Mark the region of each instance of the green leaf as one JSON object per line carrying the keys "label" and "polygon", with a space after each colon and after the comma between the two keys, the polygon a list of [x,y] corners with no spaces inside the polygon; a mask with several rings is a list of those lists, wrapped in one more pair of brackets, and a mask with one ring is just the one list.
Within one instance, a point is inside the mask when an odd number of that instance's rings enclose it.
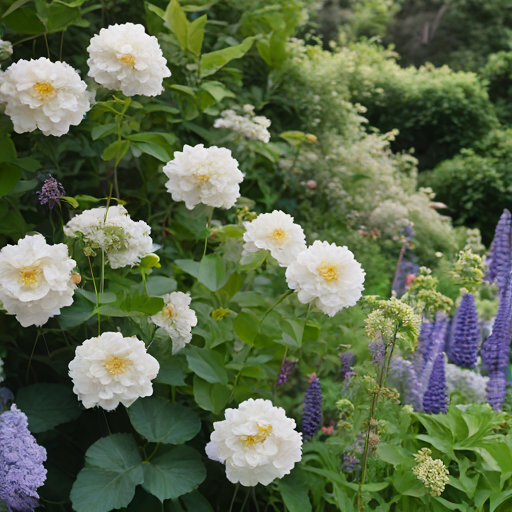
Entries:
{"label": "green leaf", "polygon": [[147,280],[146,288],[148,295],[155,296],[162,296],[170,293],[177,290],[177,283],[175,279],[167,277],[161,276],[150,276]]}
{"label": "green leaf", "polygon": [[226,269],[226,263],[223,257],[212,254],[205,257],[201,260],[197,277],[198,281],[206,286],[210,290],[215,292],[224,286],[227,282],[230,276]]}
{"label": "green leaf", "polygon": [[377,454],[383,461],[396,466],[401,464],[405,464],[414,460],[412,454],[400,446],[392,445],[384,443],[380,443],[377,447]]}
{"label": "green leaf", "polygon": [[163,398],[157,397],[149,397],[142,399],[138,399],[131,407],[127,409],[130,420],[135,430],[150,442],[158,442],[166,444],[182,444],[194,438],[201,428],[201,422],[198,416],[191,410],[178,404],[172,404]]}
{"label": "green leaf", "polygon": [[207,20],[207,16],[203,15],[192,22],[188,24],[187,37],[187,47],[192,53],[198,57],[200,56],[205,32],[204,28]]}
{"label": "green leaf", "polygon": [[70,387],[61,384],[41,383],[21,388],[18,392],[16,398],[16,404],[28,417],[29,428],[32,433],[40,433],[50,430],[59,425],[73,420],[80,416],[81,412],[77,398]]}
{"label": "green leaf", "polygon": [[79,203],[78,202],[75,198],[68,196],[64,196],[59,199],[62,200],[66,202],[72,206],[72,208],[77,208],[79,207]]}
{"label": "green leaf", "polygon": [[12,191],[20,179],[21,179],[22,173],[21,169],[17,166],[13,164],[4,162],[0,164],[0,197],[7,195],[8,193]]}
{"label": "green leaf", "polygon": [[223,411],[229,400],[231,393],[228,387],[218,383],[212,384],[202,379],[196,375],[193,381],[193,388],[194,398],[199,406],[203,409],[213,412],[215,414],[219,414]]}
{"label": "green leaf", "polygon": [[32,0],[16,0],[4,13],[2,16],[4,18],[6,17],[13,12],[18,9]]}
{"label": "green leaf", "polygon": [[223,357],[217,352],[213,350],[197,348],[198,347],[190,347],[186,352],[186,357],[190,368],[194,373],[210,383],[219,383],[227,386],[228,379]]}
{"label": "green leaf", "polygon": [[49,31],[56,31],[61,30],[65,27],[73,23],[78,17],[80,13],[80,10],[71,7],[59,2],[54,1],[50,4],[49,11],[47,26]]}
{"label": "green leaf", "polygon": [[175,499],[194,490],[203,482],[206,477],[206,470],[198,452],[192,448],[187,446],[181,446],[171,449],[167,449],[164,453],[153,458],[149,464],[144,464],[144,479],[143,488],[148,492],[154,495],[162,501],[169,499]]}
{"label": "green leaf", "polygon": [[287,509],[291,512],[312,512],[312,506],[308,494],[307,479],[303,477],[301,472],[296,469],[288,475],[278,481],[277,485]]}
{"label": "green leaf", "polygon": [[75,512],[108,512],[112,510],[128,506],[135,494],[135,487],[143,483],[144,475],[142,460],[136,443],[131,435],[119,433],[100,439],[89,448],[86,454],[86,467],[80,471],[71,491],[70,497]]}
{"label": "green leaf", "polygon": [[167,360],[160,361],[160,369],[155,381],[165,384],[176,386],[181,386],[185,385],[185,380],[184,382],[185,375],[177,359],[177,358],[172,357]]}
{"label": "green leaf", "polygon": [[145,142],[147,143],[134,143],[133,147],[144,153],[154,157],[155,158],[160,161],[166,163],[172,160],[172,155],[163,147],[159,145],[152,143]]}
{"label": "green leaf", "polygon": [[44,33],[46,29],[44,24],[40,21],[34,5],[26,5],[23,7],[18,9],[6,16],[4,13],[4,21],[7,27],[13,31],[18,32],[22,34],[35,35]]}
{"label": "green leaf", "polygon": [[[115,293],[109,292],[105,292],[100,294],[99,295],[99,303],[101,304],[112,303],[116,301],[117,297]],[[98,303],[97,302],[96,294],[94,292],[85,290],[77,287],[76,292],[94,304]]]}
{"label": "green leaf", "polygon": [[4,136],[0,136],[0,162],[10,162],[17,159],[17,154],[15,146],[13,142],[10,137]]}
{"label": "green leaf", "polygon": [[202,78],[213,74],[232,60],[243,57],[251,47],[255,37],[247,37],[241,44],[202,55],[200,63],[200,74]]}
{"label": "green leaf", "polygon": [[61,312],[57,319],[62,330],[67,330],[78,326],[90,319],[94,313],[94,305],[88,300],[80,295],[75,295],[74,300],[72,305],[61,309]]}
{"label": "green leaf", "polygon": [[116,124],[114,123],[108,123],[108,124],[96,126],[91,130],[91,134],[92,140],[97,140],[113,133],[116,131]]}
{"label": "green leaf", "polygon": [[188,43],[188,27],[189,23],[183,10],[177,0],[171,0],[164,14],[164,19],[176,37],[182,49],[187,51]]}
{"label": "green leaf", "polygon": [[242,257],[240,261],[239,270],[242,272],[247,272],[261,267],[266,259],[270,255],[269,251],[263,250],[259,250],[259,251],[252,253],[247,254]]}
{"label": "green leaf", "polygon": [[104,151],[102,155],[103,160],[107,161],[115,159],[117,165],[127,152],[130,146],[130,142],[125,140],[118,140],[108,146]]}
{"label": "green leaf", "polygon": [[240,339],[245,343],[252,345],[258,333],[259,327],[261,323],[261,319],[252,312],[246,310],[238,314],[233,323],[234,328],[235,332]]}

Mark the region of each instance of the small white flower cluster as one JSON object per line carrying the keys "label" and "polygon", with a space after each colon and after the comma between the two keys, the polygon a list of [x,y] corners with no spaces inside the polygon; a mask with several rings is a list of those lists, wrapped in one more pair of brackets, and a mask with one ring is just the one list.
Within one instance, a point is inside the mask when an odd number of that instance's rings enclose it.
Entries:
{"label": "small white flower cluster", "polygon": [[214,423],[214,431],[209,442],[206,447],[206,454],[211,459],[225,464],[227,478],[233,483],[239,483],[244,486],[255,486],[259,483],[267,485],[277,478],[281,478],[290,473],[296,463],[300,461],[302,456],[302,435],[296,431],[296,425],[294,420],[286,417],[285,411],[281,408],[273,406],[272,401],[260,399],[249,399],[239,405],[238,409],[226,409],[225,414],[225,420]]}
{"label": "small white flower cluster", "polygon": [[111,268],[116,269],[137,264],[141,258],[150,253],[152,248],[151,228],[143,221],[133,221],[124,207],[119,205],[107,208],[103,207],[87,210],[71,219],[64,228],[64,233],[71,238],[81,237],[84,241],[86,254],[94,254],[97,249],[103,250],[107,256]]}
{"label": "small white flower cluster", "polygon": [[447,393],[459,392],[466,399],[468,403],[486,402],[486,389],[489,379],[489,378],[473,371],[474,370],[463,369],[454,364],[446,364],[445,368],[446,378]]}
{"label": "small white flower cluster", "polygon": [[230,109],[221,112],[221,117],[214,122],[214,128],[222,128],[231,130],[248,139],[258,140],[267,144],[270,140],[270,135],[268,128],[272,122],[264,116],[254,116],[254,107],[251,105],[246,105],[243,107],[245,115],[238,115],[234,110]]}
{"label": "small white flower cluster", "polygon": [[163,310],[150,318],[154,324],[162,328],[168,333],[172,340],[172,353],[175,354],[191,341],[192,337],[191,328],[197,325],[197,318],[195,312],[190,307],[191,299],[190,295],[182,292],[174,292],[163,296],[165,304]]}
{"label": "small white flower cluster", "polygon": [[414,456],[418,464],[412,469],[412,473],[423,483],[426,488],[430,490],[430,494],[435,497],[441,495],[445,488],[445,486],[449,481],[449,472],[441,459],[433,459],[431,456],[432,451],[427,448],[423,448]]}
{"label": "small white flower cluster", "polygon": [[38,234],[33,236],[29,235],[18,241],[17,245],[7,245],[0,250],[0,301],[7,312],[14,315],[24,328],[33,325],[42,326],[52,317],[60,313],[60,309],[73,303],[73,295],[76,287],[71,278],[71,272],[76,265],[75,261],[69,258],[68,249],[65,244],[48,245],[42,235]]}
{"label": "small white flower cluster", "polygon": [[153,392],[151,381],[156,377],[159,371],[159,363],[154,357],[148,354],[144,343],[136,337],[125,337],[119,332],[104,332],[100,336],[89,339],[76,349],[75,357],[69,364],[69,373],[74,385],[74,392],[82,402],[85,408],[91,408],[98,405],[108,411],[115,409],[121,403],[127,408],[139,397],[151,396]]}
{"label": "small white flower cluster", "polygon": [[[5,103],[5,112],[11,119],[17,133],[31,132],[39,128],[44,135],[60,136],[68,132],[71,127],[79,124],[90,107],[90,95],[87,91],[87,84],[82,81],[78,72],[65,62],[51,62],[47,57],[29,61],[22,59],[8,67],[6,71],[0,74],[0,103]],[[127,23],[122,25],[114,25],[102,30],[91,39],[88,49],[89,55],[88,64],[90,68],[89,75],[99,84],[111,89],[120,90],[127,96],[137,95],[156,96],[163,92],[163,79],[171,75],[156,38],[147,34],[143,26]],[[3,57],[12,52],[12,46],[1,40],[0,51]]]}

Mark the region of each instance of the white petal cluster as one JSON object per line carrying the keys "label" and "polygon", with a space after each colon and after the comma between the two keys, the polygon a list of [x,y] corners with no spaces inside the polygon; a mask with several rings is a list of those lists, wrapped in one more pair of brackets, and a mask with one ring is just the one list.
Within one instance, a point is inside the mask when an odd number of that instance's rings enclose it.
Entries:
{"label": "white petal cluster", "polygon": [[486,402],[486,390],[489,379],[489,377],[484,376],[472,370],[464,369],[460,368],[454,364],[447,363],[445,366],[447,393],[450,395],[455,392],[459,392],[468,403]]}
{"label": "white petal cluster", "polygon": [[251,222],[244,222],[244,227],[247,229],[243,236],[245,243],[243,248],[245,254],[256,252],[259,250],[268,250],[281,266],[285,267],[289,265],[297,258],[298,254],[307,248],[305,240],[305,235],[301,226],[295,223],[293,217],[281,211],[276,211],[259,215],[256,219]]}
{"label": "white petal cluster", "polygon": [[130,23],[120,25],[116,24],[103,29],[91,39],[88,49],[90,57],[87,62],[90,68],[89,75],[99,84],[109,89],[119,90],[127,96],[139,95],[152,96],[160,95],[163,91],[163,79],[171,75],[159,44],[157,38],[146,33],[143,25]]}
{"label": "white petal cluster", "polygon": [[95,250],[104,250],[112,269],[116,269],[137,264],[141,258],[150,253],[152,248],[151,228],[143,221],[133,221],[124,206],[118,205],[107,208],[103,207],[87,210],[71,219],[64,228],[64,233],[70,237],[80,237],[84,242],[87,251],[91,254],[95,254]]}
{"label": "white petal cluster", "polygon": [[85,114],[90,108],[89,96],[85,83],[71,66],[63,62],[52,62],[46,58],[40,58],[36,60],[20,60],[10,66],[4,73],[0,74],[0,103],[6,103],[5,112],[11,119],[17,133],[31,132],[39,128],[44,135],[60,136],[68,132],[71,125],[75,126],[80,124]]}
{"label": "white petal cluster", "polygon": [[297,258],[286,270],[286,277],[289,287],[298,292],[298,300],[304,304],[314,301],[317,307],[322,311],[332,317],[343,308],[354,306],[361,296],[364,286],[365,273],[360,264],[356,261],[352,252],[346,247],[341,247],[325,242],[316,241],[308,248],[299,254]]}
{"label": "white petal cluster", "polygon": [[240,404],[239,409],[228,409],[224,412],[226,420],[214,423],[214,431],[209,442],[206,447],[206,454],[211,459],[226,464],[226,477],[233,483],[240,483],[245,486],[255,486],[259,483],[267,485],[277,478],[281,478],[290,473],[296,463],[302,459],[302,435],[296,431],[296,425],[294,420],[286,417],[284,409],[278,407],[274,407],[271,401],[260,399],[250,399]]}
{"label": "white petal cluster", "polygon": [[124,337],[120,332],[105,332],[100,336],[89,339],[76,348],[75,357],[69,364],[69,373],[74,385],[74,392],[82,402],[85,408],[91,408],[98,405],[106,410],[113,410],[121,403],[126,407],[130,406],[137,398],[151,396],[153,392],[152,381],[157,375],[159,371],[159,363],[154,357],[148,354],[144,343],[136,337]]}
{"label": "white petal cluster", "polygon": [[14,315],[23,327],[44,325],[51,317],[60,314],[60,308],[73,304],[73,294],[76,287],[71,278],[71,272],[76,265],[75,261],[70,258],[66,244],[48,245],[41,234],[27,236],[19,241],[17,245],[7,245],[0,252],[0,301],[7,312]]}
{"label": "white petal cluster", "polygon": [[172,353],[175,354],[191,341],[192,337],[191,328],[197,325],[197,318],[194,310],[190,309],[191,298],[189,294],[177,291],[163,296],[165,306],[162,311],[151,317],[154,324],[164,329],[169,335],[173,341]]}
{"label": "white petal cluster", "polygon": [[221,118],[217,119],[214,124],[214,128],[223,128],[231,130],[248,139],[258,140],[268,144],[270,138],[270,134],[268,128],[272,122],[264,116],[255,116],[251,105],[244,106],[245,116],[238,115],[234,110],[230,109],[221,112]]}
{"label": "white petal cluster", "polygon": [[174,152],[175,159],[166,164],[163,170],[169,179],[166,186],[174,201],[184,201],[188,209],[192,209],[200,203],[210,206],[227,209],[232,207],[240,195],[239,185],[243,180],[243,175],[238,168],[238,163],[231,155],[231,150],[214,146],[205,149],[202,143],[193,147],[185,145],[182,152]]}

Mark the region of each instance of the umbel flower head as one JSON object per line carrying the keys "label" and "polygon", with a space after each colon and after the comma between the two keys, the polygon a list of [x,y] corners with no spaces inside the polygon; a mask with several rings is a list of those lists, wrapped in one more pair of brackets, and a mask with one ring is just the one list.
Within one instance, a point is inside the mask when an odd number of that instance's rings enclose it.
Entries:
{"label": "umbel flower head", "polygon": [[266,250],[270,251],[271,256],[277,260],[280,266],[285,267],[289,265],[297,258],[298,254],[307,248],[306,244],[304,231],[301,226],[295,223],[293,217],[281,211],[276,210],[271,213],[260,214],[256,219],[251,222],[244,222],[244,226],[246,230],[243,236],[245,243],[243,248],[245,254],[252,253],[262,250]]}
{"label": "umbel flower head", "polygon": [[346,247],[341,247],[325,242],[315,241],[310,247],[300,253],[295,261],[286,269],[286,277],[289,287],[298,292],[298,298],[301,303],[306,304],[314,301],[317,307],[322,311],[332,317],[343,308],[354,306],[362,295],[365,273],[360,264],[356,261],[352,252]]}
{"label": "umbel flower head", "polygon": [[455,364],[463,368],[475,368],[477,361],[480,336],[478,314],[475,304],[475,297],[470,293],[463,295],[459,308],[455,317],[450,350],[451,358]]}
{"label": "umbel flower head", "polygon": [[47,204],[52,210],[56,204],[59,204],[59,199],[65,195],[65,191],[63,185],[60,183],[50,174],[43,184],[41,191],[37,191],[36,193],[38,196],[40,204],[43,205]]}
{"label": "umbel flower head", "polygon": [[126,96],[142,95],[149,96],[157,96],[163,92],[163,79],[171,75],[156,37],[147,35],[143,26],[139,24],[126,23],[121,25],[116,24],[100,30],[100,34],[94,35],[87,50],[90,57],[87,62],[90,69],[89,74],[96,82],[109,89],[119,90]]}
{"label": "umbel flower head", "polygon": [[0,414],[0,500],[6,504],[9,512],[30,512],[39,505],[37,501],[39,497],[37,490],[45,483],[47,472],[42,463],[46,460],[46,450],[38,444],[28,429],[28,421],[26,415],[13,405],[11,409]]}
{"label": "umbel flower head", "polygon": [[214,423],[214,431],[209,442],[206,447],[206,454],[211,459],[226,464],[226,477],[231,483],[239,483],[245,486],[255,486],[259,483],[267,485],[277,478],[281,478],[290,473],[296,463],[302,459],[302,435],[296,431],[296,425],[294,420],[286,417],[284,409],[278,407],[274,407],[271,401],[260,399],[249,399],[239,405],[238,409],[226,409],[225,414],[225,420]]}
{"label": "umbel flower head", "polygon": [[39,128],[44,135],[60,136],[67,133],[71,126],[79,125],[90,106],[89,97],[85,83],[71,66],[63,62],[52,62],[46,58],[40,58],[36,60],[20,60],[8,67],[5,72],[0,74],[0,103],[6,103],[5,113],[11,118],[16,133],[31,132]]}
{"label": "umbel flower head", "polygon": [[191,210],[200,203],[219,208],[232,208],[240,195],[239,185],[243,180],[243,175],[238,167],[238,162],[231,155],[231,150],[214,146],[205,149],[203,143],[193,147],[185,145],[182,152],[174,152],[174,160],[167,163],[163,170],[169,180],[166,184],[167,189],[174,201],[184,201],[187,208]]}
{"label": "umbel flower head", "polygon": [[423,398],[423,408],[425,413],[432,414],[447,413],[448,397],[446,391],[445,364],[445,358],[444,353],[441,352],[435,359],[428,386]]}
{"label": "umbel flower head", "polygon": [[86,254],[94,255],[98,249],[105,251],[111,268],[115,269],[134,265],[140,262],[141,259],[152,251],[151,227],[143,221],[133,221],[128,214],[127,210],[122,206],[109,206],[108,210],[104,207],[87,210],[71,219],[64,227],[64,233],[70,237],[79,237],[84,241]]}
{"label": "umbel flower head", "polygon": [[320,382],[316,374],[311,374],[309,377],[309,385],[306,391],[304,400],[302,422],[302,432],[305,439],[310,439],[320,430],[322,423],[322,392]]}
{"label": "umbel flower head", "polygon": [[175,354],[191,341],[192,337],[191,328],[197,325],[197,318],[195,312],[190,308],[191,298],[189,294],[177,291],[163,296],[165,304],[163,310],[150,318],[154,324],[162,328],[168,333],[172,340],[172,353]]}
{"label": "umbel flower head", "polygon": [[63,244],[48,245],[42,235],[29,235],[18,241],[17,245],[8,245],[0,250],[0,301],[7,312],[14,315],[23,327],[44,325],[50,318],[60,313],[60,308],[73,304],[73,294],[76,287],[71,278],[71,272],[76,265],[75,261],[69,258],[67,245]]}
{"label": "umbel flower head", "polygon": [[251,105],[244,105],[244,115],[238,115],[234,110],[230,109],[221,112],[221,118],[217,119],[214,124],[214,128],[223,128],[231,130],[237,134],[239,134],[248,139],[258,140],[265,143],[269,143],[270,135],[268,128],[272,122],[264,116],[254,116],[254,107]]}
{"label": "umbel flower head", "polygon": [[413,474],[429,489],[432,496],[440,496],[444,490],[446,485],[449,481],[449,472],[441,459],[433,459],[431,456],[432,451],[427,448],[422,448],[414,457],[418,463],[412,470]]}
{"label": "umbel flower head", "polygon": [[75,357],[69,364],[69,373],[74,385],[73,390],[86,409],[97,405],[106,410],[113,410],[121,403],[126,407],[130,406],[137,398],[151,396],[153,392],[152,381],[157,376],[159,369],[159,364],[157,360],[146,352],[145,344],[136,337],[124,337],[120,332],[106,332],[97,337],[88,339],[80,346],[76,348]]}

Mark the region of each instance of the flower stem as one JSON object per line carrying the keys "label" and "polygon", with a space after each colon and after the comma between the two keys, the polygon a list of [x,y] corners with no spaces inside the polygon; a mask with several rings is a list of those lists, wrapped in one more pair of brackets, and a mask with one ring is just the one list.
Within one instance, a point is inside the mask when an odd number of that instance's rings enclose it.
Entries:
{"label": "flower stem", "polygon": [[242,505],[242,509],[241,507],[240,512],[243,512],[248,501],[249,497],[251,494],[251,490],[252,489],[248,488],[246,496]]}
{"label": "flower stem", "polygon": [[240,485],[238,482],[235,487],[234,493],[232,498],[230,507],[228,512],[232,512],[235,501]]}
{"label": "flower stem", "polygon": [[253,501],[255,505],[256,509],[256,512],[260,512],[259,506],[257,500],[255,489],[255,487],[252,488],[252,493]]}
{"label": "flower stem", "polygon": [[96,297],[97,320],[98,322],[98,336],[102,335],[101,334],[101,316],[99,311],[100,303],[100,299],[95,279],[91,260],[89,256],[88,255],[88,259],[92,278],[94,288]]}

